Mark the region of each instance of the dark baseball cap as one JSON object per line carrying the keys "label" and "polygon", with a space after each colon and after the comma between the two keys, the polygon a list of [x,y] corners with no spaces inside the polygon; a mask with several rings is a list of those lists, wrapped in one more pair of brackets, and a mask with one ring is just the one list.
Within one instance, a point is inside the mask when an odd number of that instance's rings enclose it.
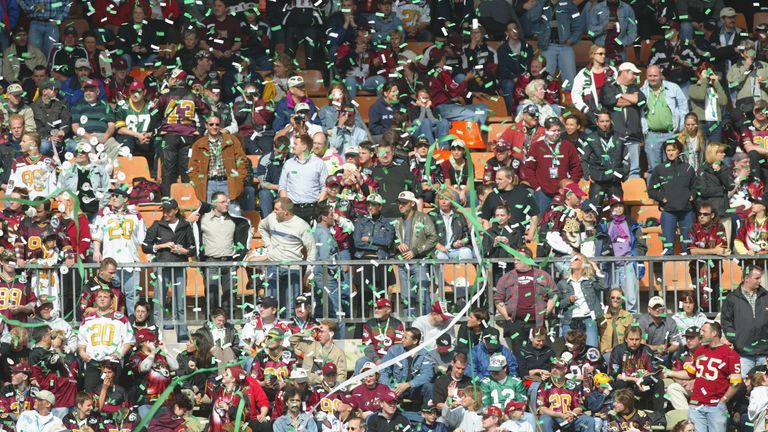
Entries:
{"label": "dark baseball cap", "polygon": [[263,308],[273,308],[271,307],[277,308],[278,306],[278,302],[276,298],[271,296],[261,297],[260,306]]}
{"label": "dark baseball cap", "polygon": [[176,209],[180,208],[176,200],[172,198],[170,199],[166,199],[162,201],[161,206],[164,210]]}

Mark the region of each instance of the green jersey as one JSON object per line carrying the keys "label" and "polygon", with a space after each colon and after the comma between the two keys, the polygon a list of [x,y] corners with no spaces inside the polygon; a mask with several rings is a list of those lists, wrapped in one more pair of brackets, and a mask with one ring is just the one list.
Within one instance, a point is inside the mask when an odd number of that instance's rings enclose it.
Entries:
{"label": "green jersey", "polygon": [[159,112],[155,106],[150,101],[145,101],[141,107],[136,107],[132,101],[129,99],[118,102],[115,110],[116,128],[118,129],[125,127],[132,131],[141,133],[146,132],[152,132],[157,128]]}
{"label": "green jersey", "polygon": [[508,402],[512,400],[523,402],[527,401],[525,386],[521,380],[515,377],[507,376],[505,380],[501,382],[496,381],[489,377],[483,379],[480,384],[483,397],[483,403],[485,406],[492,405],[496,406],[503,410]]}

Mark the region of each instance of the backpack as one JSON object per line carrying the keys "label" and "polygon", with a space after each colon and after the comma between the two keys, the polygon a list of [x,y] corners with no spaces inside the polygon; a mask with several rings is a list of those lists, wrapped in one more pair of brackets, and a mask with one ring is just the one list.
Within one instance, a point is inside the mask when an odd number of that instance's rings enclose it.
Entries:
{"label": "backpack", "polygon": [[136,205],[148,203],[159,203],[161,196],[161,187],[156,183],[150,181],[143,177],[136,177],[133,181],[133,185],[129,193],[128,203],[132,205]]}

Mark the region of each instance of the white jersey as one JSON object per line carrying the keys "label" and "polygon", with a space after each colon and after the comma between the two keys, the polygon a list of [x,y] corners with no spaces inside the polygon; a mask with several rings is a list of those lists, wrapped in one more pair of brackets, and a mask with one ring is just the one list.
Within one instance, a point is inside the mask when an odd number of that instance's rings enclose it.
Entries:
{"label": "white jersey", "polygon": [[92,229],[92,239],[101,243],[102,257],[107,258],[113,258],[119,263],[139,262],[139,247],[143,243],[146,233],[146,227],[140,213],[135,210],[129,209],[122,213],[117,213],[106,207],[97,218]]}
{"label": "white jersey", "polygon": [[33,163],[22,157],[17,158],[14,162],[12,168],[12,172],[9,181],[7,195],[11,193],[14,188],[25,188],[29,193],[29,197],[33,200],[42,197],[47,197],[53,193],[56,189],[57,177],[57,167],[55,162],[49,157],[42,156],[38,161]]}
{"label": "white jersey", "polygon": [[135,340],[132,327],[125,315],[119,312],[111,312],[105,315],[101,315],[97,312],[93,312],[85,317],[79,330],[78,339],[78,346],[84,346],[86,351],[94,361],[100,361],[109,359],[112,354],[117,353],[122,357],[120,350],[126,344],[134,344]]}
{"label": "white jersey", "polygon": [[395,3],[393,8],[398,18],[402,21],[404,26],[409,27],[414,27],[420,24],[430,24],[430,8],[428,3],[424,1],[418,1],[414,2],[405,0],[400,0]]}

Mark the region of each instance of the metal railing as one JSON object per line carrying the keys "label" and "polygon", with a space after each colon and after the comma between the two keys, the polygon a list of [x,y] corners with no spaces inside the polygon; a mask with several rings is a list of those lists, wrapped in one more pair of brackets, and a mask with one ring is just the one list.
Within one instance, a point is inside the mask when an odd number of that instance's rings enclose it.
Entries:
{"label": "metal railing", "polygon": [[[251,310],[260,296],[271,295],[278,299],[279,317],[293,317],[293,301],[301,293],[311,298],[314,318],[331,318],[346,324],[361,324],[371,317],[375,300],[385,296],[392,301],[395,314],[407,321],[428,312],[432,302],[438,299],[445,300],[456,309],[463,307],[484,283],[487,291],[480,299],[478,306],[487,307],[492,317],[495,313],[492,300],[494,283],[504,272],[513,269],[512,259],[484,259],[480,265],[475,261],[415,260],[373,260],[294,262],[220,262],[138,263],[120,267],[116,275],[124,292],[135,292],[135,300],[144,299],[153,305],[155,322],[167,325],[198,325],[206,321],[214,307],[224,307],[231,319],[238,320]],[[607,288],[622,287],[627,300],[634,296],[636,308],[633,312],[645,311],[648,298],[657,294],[665,299],[671,312],[681,309],[679,298],[683,293],[692,292],[707,315],[715,316],[726,293],[740,285],[745,264],[756,263],[768,271],[768,256],[688,256],[593,258],[600,266]],[[61,315],[72,321],[81,319],[77,313],[83,283],[97,272],[99,264],[89,263],[75,268],[61,267],[50,268],[27,266],[25,273],[37,295],[47,292],[56,296]],[[549,271],[557,282],[568,268],[569,258],[547,260],[537,259],[538,264]],[[602,296],[607,301],[607,289]]]}

